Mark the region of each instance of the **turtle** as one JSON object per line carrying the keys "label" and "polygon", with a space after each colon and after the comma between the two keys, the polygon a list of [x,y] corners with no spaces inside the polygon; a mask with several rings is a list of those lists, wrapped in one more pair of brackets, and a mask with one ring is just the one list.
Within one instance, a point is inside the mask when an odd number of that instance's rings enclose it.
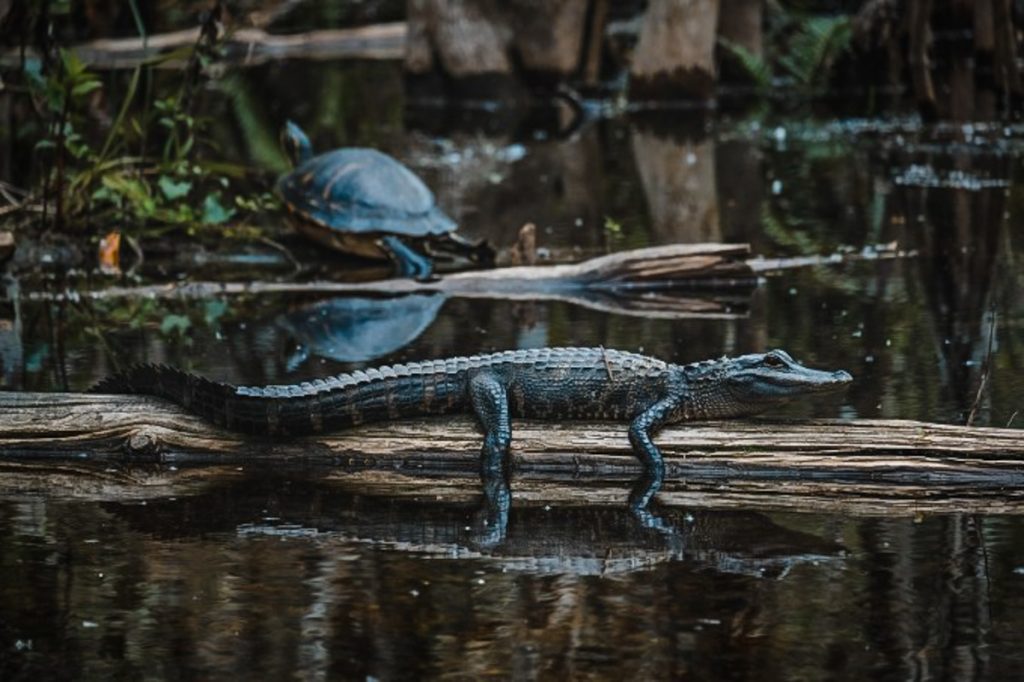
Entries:
{"label": "turtle", "polygon": [[293,169],[280,177],[276,186],[296,229],[302,234],[330,248],[369,259],[392,261],[399,276],[427,279],[433,272],[433,258],[438,252],[463,256],[480,265],[493,265],[494,251],[484,242],[473,242],[456,233],[456,223],[439,208],[433,194],[418,176],[391,156],[371,148],[341,148],[315,156],[307,135],[293,121],[287,121],[281,135],[283,147],[293,163]]}

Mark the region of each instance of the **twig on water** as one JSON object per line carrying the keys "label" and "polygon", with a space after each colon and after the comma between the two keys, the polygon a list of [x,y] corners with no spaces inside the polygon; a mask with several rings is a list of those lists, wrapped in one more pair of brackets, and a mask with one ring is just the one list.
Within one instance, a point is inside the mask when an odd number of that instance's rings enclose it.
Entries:
{"label": "twig on water", "polygon": [[967,427],[973,424],[982,396],[983,392],[986,386],[991,366],[991,358],[995,333],[995,326],[997,315],[996,311],[992,309],[990,320],[989,331],[989,335],[985,360],[983,363],[980,382],[976,396],[966,421]]}
{"label": "twig on water", "polygon": [[282,253],[292,265],[294,269],[292,275],[297,274],[301,272],[302,268],[301,264],[287,247],[280,243],[268,237],[262,236],[257,238],[257,241],[266,245]]}

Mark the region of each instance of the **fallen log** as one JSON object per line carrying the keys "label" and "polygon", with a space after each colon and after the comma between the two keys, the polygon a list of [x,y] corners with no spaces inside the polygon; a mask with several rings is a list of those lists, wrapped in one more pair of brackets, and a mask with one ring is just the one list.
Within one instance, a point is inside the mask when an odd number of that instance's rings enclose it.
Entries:
{"label": "fallen log", "polygon": [[[509,267],[453,273],[433,281],[391,279],[362,282],[177,282],[166,284],[91,289],[74,288],[63,291],[32,291],[19,288],[17,296],[29,300],[57,300],[184,297],[191,298],[263,294],[299,294],[399,296],[416,293],[440,294],[450,297],[529,301],[561,301],[608,313],[672,319],[684,318],[733,319],[745,315],[746,298],[706,290],[713,288],[754,287],[758,277],[744,259],[750,254],[747,244],[696,244],[651,247],[613,253],[576,263]],[[706,291],[693,292],[696,286]]]}
{"label": "fallen log", "polygon": [[[183,493],[202,484],[257,471],[322,478],[368,493],[468,499],[478,495],[477,458],[482,438],[470,417],[415,420],[368,426],[328,436],[283,440],[250,439],[216,428],[164,401],[147,397],[54,393],[0,393],[0,492],[35,492],[105,498],[140,497]],[[1024,432],[1012,429],[974,428],[891,420],[813,421],[710,421],[665,429],[656,438],[667,460],[666,486],[657,499],[671,505],[795,509],[892,515],[943,512],[1021,513],[1024,509]],[[623,504],[630,481],[640,473],[622,425],[613,423],[516,421],[511,456],[514,498],[522,503]]]}
{"label": "fallen log", "polygon": [[562,301],[610,313],[663,318],[701,317],[729,319],[744,316],[745,298],[735,295],[736,288],[753,288],[762,276],[796,268],[839,264],[852,261],[915,257],[914,251],[902,251],[894,245],[882,245],[857,252],[804,257],[768,259],[750,256],[748,244],[670,244],[618,252],[575,263],[504,267],[491,270],[456,272],[432,281],[389,279],[359,282],[295,281],[216,282],[202,281],[135,286],[115,286],[97,289],[75,288],[59,291],[43,291],[19,288],[17,295],[26,300],[60,301],[85,299],[98,300],[125,298],[199,298],[238,295],[277,294],[374,295],[395,296],[414,293],[438,293],[453,297],[530,301]]}
{"label": "fallen log", "polygon": [[[353,28],[320,30],[297,34],[275,35],[258,28],[244,28],[231,31],[219,43],[224,61],[231,64],[245,66],[260,64],[270,60],[287,58],[401,60],[405,51],[406,27],[404,21]],[[197,27],[141,38],[101,39],[71,47],[71,51],[84,63],[95,69],[119,69],[132,68],[177,49],[195,45],[201,30]],[[0,55],[0,67],[9,68],[20,65],[22,56],[20,49],[10,49]],[[37,56],[30,48],[25,54],[29,57]],[[179,65],[169,61],[164,66],[175,67]]]}

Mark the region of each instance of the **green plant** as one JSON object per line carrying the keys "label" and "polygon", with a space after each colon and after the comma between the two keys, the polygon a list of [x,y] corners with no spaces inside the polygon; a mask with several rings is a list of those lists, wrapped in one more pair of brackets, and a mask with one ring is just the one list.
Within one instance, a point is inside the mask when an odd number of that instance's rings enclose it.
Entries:
{"label": "green plant", "polygon": [[800,90],[813,91],[826,85],[832,74],[832,68],[840,55],[849,48],[852,37],[852,27],[850,16],[817,16],[794,13],[775,6],[770,23],[773,27],[767,37],[765,55],[754,54],[741,45],[720,37],[718,42],[752,80],[759,91],[768,92],[771,88],[774,75],[787,75]]}
{"label": "green plant", "polygon": [[[91,99],[100,90],[109,97],[111,90],[69,50],[58,50],[57,68],[45,67],[46,60],[29,61],[24,70],[30,93],[46,121],[46,138],[35,146],[46,167],[34,196],[43,207],[40,223],[58,228],[98,225],[137,234],[151,234],[170,229],[196,230],[272,209],[277,202],[270,194],[240,191],[234,181],[246,174],[245,168],[203,159],[217,152],[207,133],[211,121],[193,113],[197,83],[210,63],[217,58],[216,8],[205,21],[196,44],[148,61],[134,70],[107,130],[103,131],[103,117],[96,114],[97,102]],[[178,71],[177,86],[152,96],[153,67],[181,61],[185,66]],[[140,82],[144,78],[150,86],[140,93]],[[140,35],[146,38],[139,20]]]}
{"label": "green plant", "polygon": [[839,55],[849,47],[852,36],[851,19],[847,16],[813,16],[800,19],[795,25],[794,32],[788,42],[788,50],[776,58],[779,64],[804,87],[816,87],[825,85],[831,74],[831,68]]}
{"label": "green plant", "polygon": [[734,57],[736,61],[753,82],[758,90],[766,92],[772,87],[772,74],[770,66],[763,57],[750,51],[743,46],[719,36],[718,42],[726,51]]}

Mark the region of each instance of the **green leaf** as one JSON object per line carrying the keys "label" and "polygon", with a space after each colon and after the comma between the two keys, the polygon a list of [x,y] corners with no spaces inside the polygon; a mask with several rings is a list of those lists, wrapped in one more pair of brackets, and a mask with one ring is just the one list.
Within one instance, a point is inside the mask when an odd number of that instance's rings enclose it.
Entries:
{"label": "green leaf", "polygon": [[208,194],[203,203],[203,211],[201,221],[206,224],[219,224],[225,222],[231,218],[235,213],[234,209],[225,208],[221,203],[219,193],[215,193]]}
{"label": "green leaf", "polygon": [[204,320],[207,325],[211,326],[217,322],[228,310],[228,305],[225,299],[208,299],[204,306]]}
{"label": "green leaf", "polygon": [[169,176],[161,175],[157,184],[166,199],[173,201],[187,195],[192,187],[192,183],[188,181],[177,182]]}
{"label": "green leaf", "polygon": [[162,334],[167,335],[173,332],[183,335],[187,332],[191,325],[191,322],[188,317],[176,314],[168,314],[163,319],[160,326],[160,330]]}
{"label": "green leaf", "polygon": [[27,57],[25,61],[24,72],[30,85],[39,90],[46,88],[46,80],[42,73],[42,63],[40,59],[36,57]]}
{"label": "green leaf", "polygon": [[72,88],[71,92],[73,97],[81,97],[101,87],[101,82],[98,80],[86,80],[80,83],[79,83]]}
{"label": "green leaf", "polygon": [[92,193],[91,198],[95,201],[106,201],[115,202],[116,198],[115,194],[111,192],[110,188],[104,186],[97,189]]}
{"label": "green leaf", "polygon": [[760,89],[765,90],[770,89],[772,76],[770,68],[764,58],[751,52],[743,46],[719,36],[718,42],[727,52],[731,53],[737,62]]}
{"label": "green leaf", "polygon": [[61,49],[60,54],[62,60],[66,71],[69,76],[74,77],[84,72],[86,68],[85,64],[73,51],[65,49]]}

